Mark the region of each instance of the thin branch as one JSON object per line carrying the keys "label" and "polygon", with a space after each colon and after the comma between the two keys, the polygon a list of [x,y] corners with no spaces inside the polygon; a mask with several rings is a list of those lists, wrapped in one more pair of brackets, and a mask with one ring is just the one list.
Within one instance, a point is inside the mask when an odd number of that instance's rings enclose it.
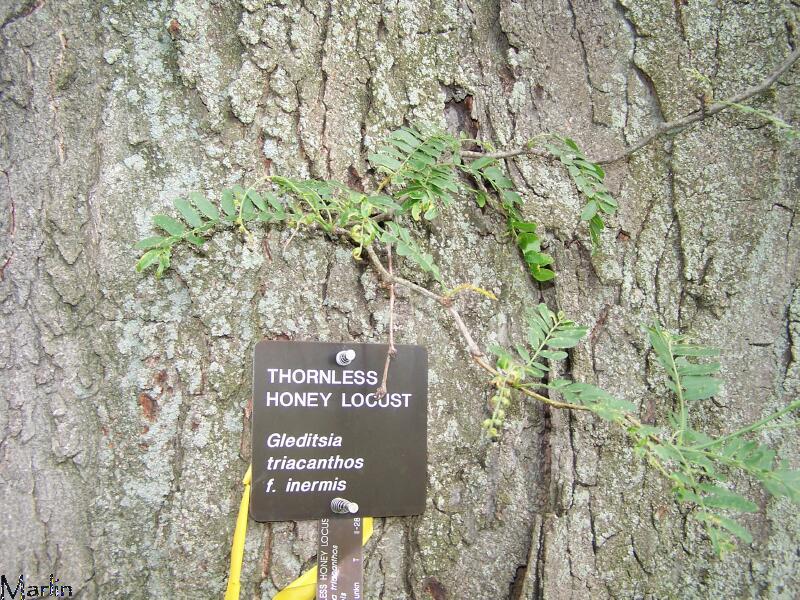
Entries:
{"label": "thin branch", "polygon": [[[660,124],[656,129],[625,149],[618,155],[608,158],[601,159],[594,161],[600,164],[607,164],[617,162],[626,158],[649,144],[660,136],[678,132],[693,124],[706,118],[717,114],[731,107],[731,104],[738,104],[764,91],[774,84],[800,57],[800,43],[796,49],[774,70],[761,82],[731,97],[715,102],[704,109],[690,113],[678,119]],[[522,156],[535,156],[543,158],[556,158],[547,152],[533,148],[519,148],[502,151],[486,153],[471,151],[461,151],[462,156],[469,158],[479,158],[483,157],[501,159]]]}
{"label": "thin branch", "polygon": [[291,234],[284,244],[282,248],[284,252],[293,240],[300,230],[299,224]]}
{"label": "thin branch", "polygon": [[477,361],[484,355],[473,339],[470,333],[460,315],[453,305],[447,306],[447,310],[453,318],[455,323],[466,343],[470,355]]}
{"label": "thin branch", "polygon": [[[381,384],[376,393],[377,398],[381,398],[387,393],[387,387],[388,373],[391,360],[396,354],[396,349],[394,343],[394,321],[395,285],[394,281],[390,279],[387,283],[389,290],[389,319],[388,332],[389,344],[384,365],[382,380]],[[387,243],[387,255],[388,273],[392,278],[394,277],[391,245]]]}
{"label": "thin branch", "polygon": [[784,74],[800,57],[800,43],[798,46],[780,65],[758,84],[744,90],[740,93],[723,100],[718,101],[708,106],[703,110],[694,112],[673,121],[663,123],[652,132],[624,150],[621,154],[614,157],[596,161],[601,164],[613,163],[626,158],[640,149],[646,146],[659,136],[680,131],[692,124],[729,108],[731,104],[740,103],[764,91],[774,84],[780,76]]}

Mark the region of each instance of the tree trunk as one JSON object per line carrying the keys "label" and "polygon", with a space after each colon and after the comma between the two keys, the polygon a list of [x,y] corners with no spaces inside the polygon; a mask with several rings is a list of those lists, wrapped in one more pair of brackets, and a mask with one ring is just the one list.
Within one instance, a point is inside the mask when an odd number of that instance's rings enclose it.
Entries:
{"label": "tree trunk", "polygon": [[[215,236],[206,257],[183,251],[164,279],[134,273],[134,242],[150,234],[150,216],[192,190],[216,194],[225,185],[254,182],[266,173],[334,178],[355,186],[375,180],[364,158],[382,136],[404,123],[432,123],[515,148],[542,131],[570,135],[594,157],[612,156],[661,123],[699,109],[704,88],[691,71],[708,76],[718,99],[757,83],[791,52],[799,8],[788,0],[704,3],[638,0],[351,2],[240,0],[1,0],[0,112],[2,313],[0,573],[40,583],[53,573],[83,598],[213,598],[224,591],[241,477],[248,465],[252,349],[259,339],[385,342],[388,296],[370,267],[351,258],[349,248],[320,236],[259,229],[255,248],[231,232]],[[697,407],[697,421],[713,432],[727,431],[785,405],[800,390],[800,314],[797,150],[760,119],[729,111],[655,143],[609,168],[608,181],[621,206],[593,255],[579,217],[581,200],[560,165],[534,158],[510,158],[505,165],[525,198],[524,213],[540,224],[558,276],[553,284],[533,284],[498,218],[462,198],[431,224],[425,236],[449,286],[468,281],[495,291],[500,301],[466,298],[459,305],[479,342],[518,340],[525,309],[543,300],[591,328],[588,340],[571,355],[571,373],[638,404],[642,420],[663,422],[672,405],[640,329],[655,319],[723,349],[724,394]],[[430,355],[428,506],[420,517],[380,519],[366,553],[366,598],[793,598],[800,594],[800,517],[789,504],[756,493],[764,511],[747,519],[756,540],[721,560],[714,558],[702,530],[672,498],[668,485],[636,457],[622,432],[588,415],[561,412],[518,400],[497,443],[486,441],[481,428],[491,390],[439,306],[398,289],[397,342],[424,344]],[[315,561],[315,522],[251,524],[245,551],[242,598],[270,598]],[[800,121],[797,65],[755,103],[791,122]],[[794,430],[777,430],[768,437],[796,467],[800,450]],[[405,264],[402,274],[419,281],[420,273]]]}

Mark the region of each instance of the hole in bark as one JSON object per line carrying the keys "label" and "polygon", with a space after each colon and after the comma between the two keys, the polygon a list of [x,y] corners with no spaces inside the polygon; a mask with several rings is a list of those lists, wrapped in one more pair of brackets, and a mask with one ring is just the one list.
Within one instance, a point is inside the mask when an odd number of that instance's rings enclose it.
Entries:
{"label": "hole in bark", "polygon": [[469,138],[476,138],[479,130],[479,124],[477,120],[472,118],[473,106],[473,96],[458,88],[445,87],[446,98],[444,110],[444,114],[447,131],[454,135],[458,135],[462,132],[466,133]]}

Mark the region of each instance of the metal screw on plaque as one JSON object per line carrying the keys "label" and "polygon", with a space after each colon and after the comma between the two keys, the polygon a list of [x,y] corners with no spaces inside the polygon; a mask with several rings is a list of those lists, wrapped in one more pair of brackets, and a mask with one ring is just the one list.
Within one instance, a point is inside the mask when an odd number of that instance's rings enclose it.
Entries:
{"label": "metal screw on plaque", "polygon": [[358,504],[342,498],[334,498],[331,502],[331,508],[332,512],[339,514],[354,514],[358,512],[359,508]]}
{"label": "metal screw on plaque", "polygon": [[341,351],[336,354],[336,361],[338,365],[342,366],[346,366],[350,364],[355,358],[356,354],[355,350],[350,349]]}

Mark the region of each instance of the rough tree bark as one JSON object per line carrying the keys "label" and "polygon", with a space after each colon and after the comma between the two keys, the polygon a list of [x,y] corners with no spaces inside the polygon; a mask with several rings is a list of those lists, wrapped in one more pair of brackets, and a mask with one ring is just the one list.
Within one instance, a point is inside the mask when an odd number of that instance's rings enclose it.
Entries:
{"label": "rough tree bark", "polygon": [[[718,99],[757,82],[792,50],[799,7],[784,0],[706,3],[634,0],[281,2],[264,0],[2,0],[0,10],[0,158],[2,365],[0,404],[0,573],[44,581],[52,572],[87,598],[217,598],[224,589],[230,540],[249,447],[250,364],[253,345],[262,338],[386,341],[387,297],[373,271],[322,237],[299,236],[283,251],[284,232],[261,233],[257,252],[230,234],[216,236],[205,259],[185,253],[162,281],[133,273],[133,243],[149,232],[149,216],[189,190],[213,191],[269,173],[338,178],[355,185],[370,178],[364,154],[381,136],[407,121],[440,124],[512,147],[545,130],[569,134],[596,156],[612,155],[660,123],[698,109],[701,91],[689,70],[708,75]],[[639,326],[656,318],[724,348],[725,393],[699,410],[710,430],[728,429],[783,405],[800,390],[798,258],[798,154],[773,129],[750,117],[726,113],[652,145],[610,169],[609,181],[622,207],[594,256],[578,219],[580,199],[559,166],[519,157],[505,163],[525,195],[525,211],[544,227],[559,277],[553,285],[532,285],[514,248],[501,238],[502,222],[463,201],[431,225],[428,244],[450,283],[473,282],[496,291],[501,301],[461,300],[463,313],[483,343],[517,337],[525,307],[544,299],[591,327],[589,339],[572,357],[573,372],[639,404],[642,419],[663,418],[669,407]],[[587,415],[572,415],[525,403],[514,408],[501,441],[493,445],[480,436],[490,390],[434,304],[397,289],[397,342],[428,345],[431,360],[429,507],[421,517],[380,520],[367,552],[367,598],[559,598],[796,597],[800,591],[800,517],[789,505],[760,496],[765,513],[747,519],[757,539],[721,561],[713,558],[700,530],[672,500],[665,484],[636,460],[622,435]],[[314,523],[251,524],[246,547],[242,597],[269,598],[315,561]],[[756,103],[796,123],[800,121],[797,65]],[[793,432],[770,435],[797,467],[799,447]]]}

